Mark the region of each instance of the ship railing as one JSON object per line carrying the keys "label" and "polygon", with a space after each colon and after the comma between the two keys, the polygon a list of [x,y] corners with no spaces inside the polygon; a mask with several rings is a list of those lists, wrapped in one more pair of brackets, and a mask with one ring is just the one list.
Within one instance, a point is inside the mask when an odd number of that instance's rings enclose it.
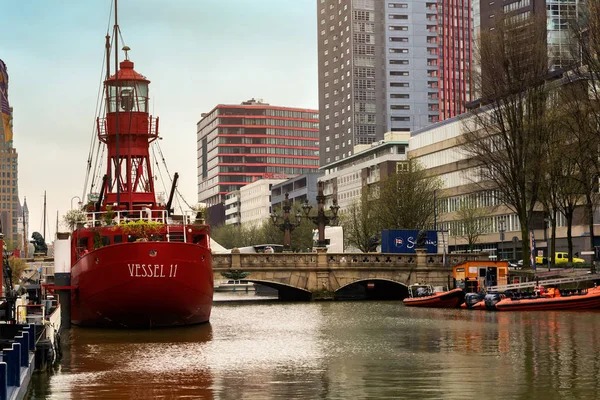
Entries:
{"label": "ship railing", "polygon": [[171,215],[165,210],[154,210],[147,209],[143,210],[129,210],[109,211],[89,212],[87,224],[90,227],[94,227],[108,225],[118,224],[124,221],[130,221],[143,220],[167,224],[167,234],[170,234],[170,226],[175,225],[182,225],[183,228],[184,242],[187,242],[187,226],[192,225],[196,218],[197,212],[192,210],[184,211],[183,214]]}
{"label": "ship railing", "polygon": [[87,222],[88,226],[94,227],[98,226],[107,225],[108,223],[117,225],[122,222],[127,221],[135,221],[139,220],[150,221],[160,223],[169,223],[169,218],[167,210],[149,210],[151,209],[141,210],[130,210],[87,212],[88,219]]}

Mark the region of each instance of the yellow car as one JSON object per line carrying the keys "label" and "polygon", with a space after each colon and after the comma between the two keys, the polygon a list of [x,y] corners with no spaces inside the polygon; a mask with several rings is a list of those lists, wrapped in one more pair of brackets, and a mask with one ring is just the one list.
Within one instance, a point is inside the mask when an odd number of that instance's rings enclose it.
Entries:
{"label": "yellow car", "polygon": [[[554,262],[555,264],[568,263],[569,261],[569,256],[568,252],[556,252],[555,255]],[[547,257],[536,256],[536,264],[541,265],[546,265],[548,260],[547,261]],[[585,261],[584,259],[576,257],[573,257],[572,260],[573,263],[584,263]]]}

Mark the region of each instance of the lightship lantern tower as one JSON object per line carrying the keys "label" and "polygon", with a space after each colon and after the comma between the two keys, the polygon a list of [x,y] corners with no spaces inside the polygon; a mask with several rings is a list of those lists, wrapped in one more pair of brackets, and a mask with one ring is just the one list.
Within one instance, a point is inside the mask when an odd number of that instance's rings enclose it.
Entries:
{"label": "lightship lantern tower", "polygon": [[158,138],[158,119],[149,115],[149,100],[148,93],[150,81],[145,77],[134,70],[134,63],[127,58],[128,47],[124,47],[126,54],[126,59],[120,63],[120,68],[115,75],[110,76],[105,82],[106,103],[107,109],[106,117],[98,120],[98,139],[107,145],[108,160],[107,165],[107,182],[102,186],[105,194],[100,209],[105,209],[107,205],[116,210],[138,210],[148,208],[154,210],[159,208],[156,202],[151,164],[149,157],[149,144]]}

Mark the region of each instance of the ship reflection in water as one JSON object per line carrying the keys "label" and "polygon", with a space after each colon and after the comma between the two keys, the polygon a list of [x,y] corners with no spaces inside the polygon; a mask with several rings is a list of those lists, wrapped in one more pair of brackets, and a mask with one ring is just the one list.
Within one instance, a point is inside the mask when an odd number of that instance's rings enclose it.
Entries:
{"label": "ship reflection in water", "polygon": [[600,381],[597,376],[600,365],[600,312],[543,312],[497,313],[464,310],[407,308],[400,302],[321,302],[303,303],[220,301],[215,302],[210,324],[188,327],[147,331],[128,331],[72,329],[61,367],[51,376],[36,375],[29,399],[161,399],[181,398],[204,399],[270,399],[421,398],[450,399],[482,398],[600,398]]}

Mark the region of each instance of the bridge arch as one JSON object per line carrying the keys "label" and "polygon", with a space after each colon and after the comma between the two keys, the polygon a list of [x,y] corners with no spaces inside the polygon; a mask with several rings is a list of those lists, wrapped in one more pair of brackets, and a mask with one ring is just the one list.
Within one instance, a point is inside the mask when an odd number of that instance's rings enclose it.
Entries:
{"label": "bridge arch", "polygon": [[359,279],[342,286],[335,291],[335,299],[344,300],[401,300],[408,297],[408,286],[403,282],[396,281],[389,279]]}
{"label": "bridge arch", "polygon": [[257,279],[252,279],[250,276],[244,279],[251,283],[255,283],[278,290],[278,297],[280,300],[291,301],[310,301],[312,297],[312,293],[305,289],[296,287],[288,284],[277,282],[265,280]]}

